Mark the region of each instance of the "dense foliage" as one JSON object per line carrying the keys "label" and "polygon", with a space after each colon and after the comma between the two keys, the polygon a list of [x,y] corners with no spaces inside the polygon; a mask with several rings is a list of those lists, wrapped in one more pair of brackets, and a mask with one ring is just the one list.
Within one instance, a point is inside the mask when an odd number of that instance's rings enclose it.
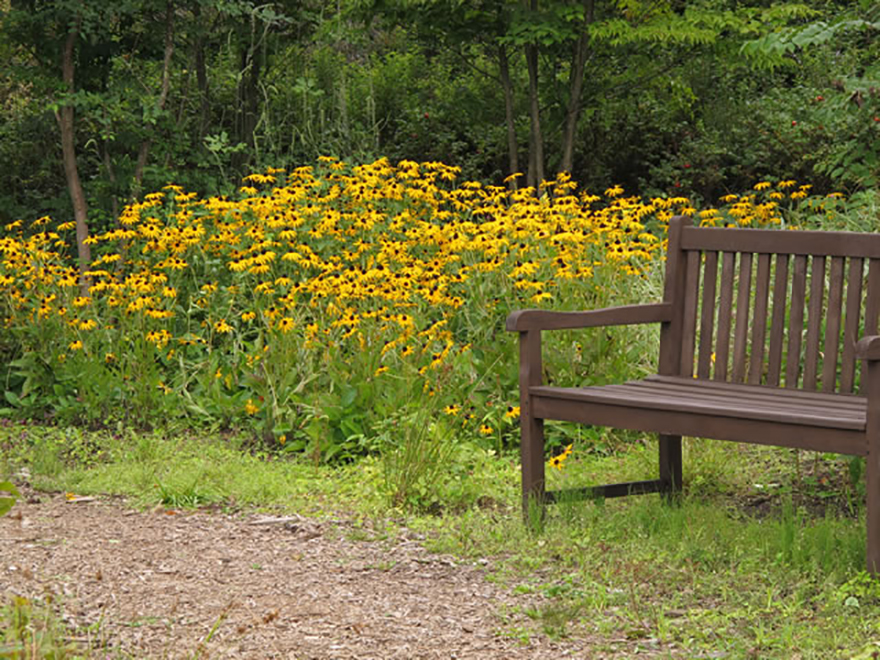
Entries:
{"label": "dense foliage", "polygon": [[[457,168],[435,163],[377,161],[356,167],[325,157],[317,166],[249,175],[236,195],[203,197],[172,184],[123,210],[118,227],[89,238],[97,256],[81,283],[77,265],[65,251],[74,222],[55,224],[47,217],[8,224],[0,240],[0,313],[7,413],[102,423],[114,418],[147,425],[175,419],[218,426],[246,425],[273,448],[311,451],[316,458],[332,459],[375,450],[390,422],[415,415],[440,435],[463,434],[495,446],[515,440],[517,386],[515,342],[503,333],[503,320],[513,308],[549,305],[556,309],[599,307],[635,298],[662,252],[666,222],[675,213],[697,214],[686,197],[629,198],[616,186],[599,196],[583,191],[565,174],[542,185],[543,197],[529,187],[515,191],[457,179]],[[809,197],[808,188],[789,181],[759,183],[750,194],[726,196],[724,207],[699,212],[703,224],[780,225],[784,214],[830,213],[839,200]],[[639,345],[629,347],[613,332],[588,340],[558,337],[547,366],[561,379],[602,380],[639,369]]]}
{"label": "dense foliage", "polygon": [[239,176],[271,166],[294,168],[329,153],[363,162],[380,157],[457,163],[467,177],[491,184],[521,170],[532,184],[563,170],[590,188],[600,190],[618,183],[646,194],[684,194],[710,200],[770,175],[812,181],[823,190],[872,187],[877,181],[880,108],[876,4],[870,2],[792,3],[534,1],[527,3],[493,0],[464,3],[429,0],[346,1],[296,0],[256,3],[245,0],[131,0],[112,4],[46,0],[0,1],[0,158],[8,173],[0,183],[0,222],[46,214],[62,219],[77,216],[98,231],[112,227],[125,204],[172,181],[201,194],[215,194]]}

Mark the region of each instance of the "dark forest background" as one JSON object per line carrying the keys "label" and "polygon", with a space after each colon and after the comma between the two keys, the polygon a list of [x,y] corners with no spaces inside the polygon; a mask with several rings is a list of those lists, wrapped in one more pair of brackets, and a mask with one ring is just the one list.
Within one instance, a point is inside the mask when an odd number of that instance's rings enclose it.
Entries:
{"label": "dark forest background", "polygon": [[618,183],[634,194],[685,194],[707,202],[766,177],[813,183],[816,191],[856,191],[877,187],[880,169],[880,9],[871,1],[741,2],[730,0],[518,0],[283,0],[262,3],[243,0],[0,0],[0,223],[49,214],[59,221],[76,219],[94,229],[111,225],[125,203],[171,182],[202,193],[232,191],[247,172],[312,163],[321,154],[361,161],[377,158],[435,160],[462,167],[462,176],[497,183],[513,172],[523,172],[519,186],[567,172],[591,190]]}

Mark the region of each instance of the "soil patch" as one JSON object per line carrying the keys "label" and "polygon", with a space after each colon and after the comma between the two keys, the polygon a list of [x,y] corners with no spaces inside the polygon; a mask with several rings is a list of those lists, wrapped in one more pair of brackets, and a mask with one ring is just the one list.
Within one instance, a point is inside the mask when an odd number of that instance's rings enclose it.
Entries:
{"label": "soil patch", "polygon": [[9,516],[0,520],[0,599],[12,593],[39,599],[53,593],[67,624],[84,643],[135,658],[458,658],[628,657],[627,643],[605,654],[584,638],[553,641],[539,634],[529,634],[527,644],[509,631],[536,628],[521,611],[534,602],[535,596],[514,594],[510,588],[486,579],[493,566],[486,560],[469,563],[425,551],[416,535],[405,531],[392,540],[357,540],[346,521],[321,522],[300,517],[196,511],[135,511],[120,501],[90,500],[70,503],[63,494],[25,494]]}

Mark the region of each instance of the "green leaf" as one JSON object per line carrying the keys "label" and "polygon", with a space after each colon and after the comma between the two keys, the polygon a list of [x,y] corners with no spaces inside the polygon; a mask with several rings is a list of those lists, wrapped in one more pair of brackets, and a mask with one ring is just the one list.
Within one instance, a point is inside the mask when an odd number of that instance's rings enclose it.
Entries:
{"label": "green leaf", "polygon": [[357,397],[358,391],[356,387],[346,387],[343,391],[340,400],[340,405],[345,409],[352,407]]}
{"label": "green leaf", "polygon": [[0,482],[0,517],[4,516],[14,505],[17,499],[21,497],[20,493],[12,483],[8,481]]}

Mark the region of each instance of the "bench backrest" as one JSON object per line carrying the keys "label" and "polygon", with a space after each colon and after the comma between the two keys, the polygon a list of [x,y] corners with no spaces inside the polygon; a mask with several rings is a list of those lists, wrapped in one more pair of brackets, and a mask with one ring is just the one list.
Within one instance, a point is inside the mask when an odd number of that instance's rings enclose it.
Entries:
{"label": "bench backrest", "polygon": [[665,300],[674,304],[673,322],[664,328],[661,338],[660,372],[723,381],[843,393],[858,392],[860,366],[854,355],[855,343],[864,335],[877,333],[880,304],[880,235],[840,232],[705,228],[692,227],[686,218],[675,218],[670,224]]}

